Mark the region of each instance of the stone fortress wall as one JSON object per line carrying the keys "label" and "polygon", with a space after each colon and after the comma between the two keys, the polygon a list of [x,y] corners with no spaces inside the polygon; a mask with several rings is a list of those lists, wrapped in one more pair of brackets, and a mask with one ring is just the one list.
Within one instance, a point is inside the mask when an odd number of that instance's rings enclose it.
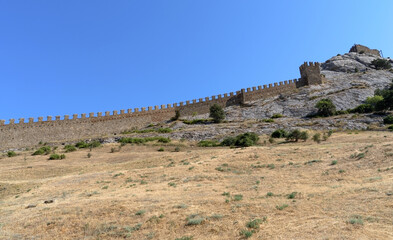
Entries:
{"label": "stone fortress wall", "polygon": [[299,67],[301,78],[277,83],[244,89],[237,91],[196,100],[158,106],[138,109],[138,108],[132,109],[101,113],[91,113],[87,116],[84,112],[80,117],[76,113],[72,117],[65,115],[62,120],[58,115],[54,119],[49,115],[46,120],[39,116],[36,122],[33,118],[29,118],[27,123],[22,117],[17,124],[12,118],[7,125],[4,120],[0,120],[0,150],[14,148],[29,147],[37,145],[40,141],[45,142],[52,142],[75,141],[82,139],[101,137],[107,135],[117,134],[121,132],[135,128],[140,128],[152,123],[156,123],[169,120],[178,110],[181,116],[187,116],[197,113],[199,114],[208,113],[211,105],[218,104],[223,107],[243,104],[246,102],[266,98],[293,91],[297,88],[308,85],[319,84],[323,83],[323,78],[320,73],[320,68],[319,63],[305,63]]}

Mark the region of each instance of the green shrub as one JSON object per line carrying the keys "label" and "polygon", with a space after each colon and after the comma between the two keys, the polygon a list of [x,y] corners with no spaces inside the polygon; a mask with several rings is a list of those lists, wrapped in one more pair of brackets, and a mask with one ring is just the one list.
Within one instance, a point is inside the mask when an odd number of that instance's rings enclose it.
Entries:
{"label": "green shrub", "polygon": [[284,116],[281,114],[275,114],[271,117],[272,119],[277,118],[281,118]]}
{"label": "green shrub", "polygon": [[306,141],[309,137],[309,136],[307,131],[302,131],[300,134],[300,139],[304,141]]}
{"label": "green shrub", "polygon": [[240,231],[240,235],[244,236],[245,239],[246,237],[246,239],[251,237],[253,235],[253,231],[250,231],[246,229],[244,229]]}
{"label": "green shrub", "polygon": [[101,146],[101,143],[98,141],[94,141],[89,143],[82,141],[81,141],[77,143],[76,142],[75,147],[80,148],[95,148]]}
{"label": "green shrub", "polygon": [[101,146],[101,143],[98,141],[94,141],[88,144],[89,149],[90,148],[95,148]]}
{"label": "green shrub", "polygon": [[216,147],[220,145],[218,141],[214,140],[203,140],[199,142],[198,145],[200,147]]}
{"label": "green shrub", "polygon": [[389,61],[390,60],[380,59],[376,59],[372,61],[371,64],[373,64],[377,70],[390,69],[392,67]]}
{"label": "green shrub", "polygon": [[202,223],[205,219],[197,214],[193,214],[188,217],[187,216],[187,221],[186,225],[188,226],[193,225],[198,225]]}
{"label": "green shrub", "polygon": [[210,113],[209,117],[211,117],[215,123],[219,123],[223,121],[225,118],[225,113],[223,109],[220,105],[216,104],[214,104],[214,105],[210,107]]}
{"label": "green shrub", "polygon": [[226,137],[221,143],[222,146],[234,146],[236,142],[236,138],[234,137]]}
{"label": "green shrub", "polygon": [[264,221],[261,219],[254,219],[254,220],[247,222],[246,225],[247,228],[258,229],[260,228],[260,224]]}
{"label": "green shrub", "polygon": [[367,97],[366,102],[366,104],[368,104],[372,106],[373,106],[374,110],[376,106],[382,101],[383,101],[383,97],[378,95],[376,95],[372,97]]}
{"label": "green shrub", "polygon": [[263,122],[265,122],[269,123],[274,122],[274,119],[262,119]]}
{"label": "green shrub", "polygon": [[71,145],[67,145],[64,147],[66,153],[67,152],[72,152],[77,150],[75,146]]}
{"label": "green shrub", "polygon": [[175,240],[193,240],[193,236],[184,236],[180,238],[176,238]]}
{"label": "green shrub", "polygon": [[392,125],[388,127],[389,130],[393,130],[393,125]]}
{"label": "green shrub", "polygon": [[318,101],[315,107],[318,109],[317,116],[326,117],[335,115],[336,111],[336,108],[332,101],[329,99],[320,99],[322,100]]}
{"label": "green shrub", "polygon": [[77,143],[76,142],[75,147],[80,148],[87,148],[88,144],[86,142],[82,141],[81,141]]}
{"label": "green shrub", "polygon": [[8,157],[13,157],[17,155],[14,151],[8,151],[7,154]]}
{"label": "green shrub", "polygon": [[301,140],[302,132],[300,130],[296,129],[292,131],[288,134],[288,135],[286,139],[288,141],[295,141],[297,142],[300,138]]}
{"label": "green shrub", "polygon": [[169,143],[171,141],[170,138],[160,137],[149,137],[145,138],[121,138],[117,141],[123,144],[131,143],[132,144],[143,144],[147,142],[153,141],[157,141],[163,143]]}
{"label": "green shrub", "polygon": [[347,110],[338,110],[337,112],[336,110],[336,115],[342,115],[349,114],[349,111]]}
{"label": "green shrub", "polygon": [[58,155],[60,154],[51,154],[49,158],[49,160],[54,160],[65,159],[66,156],[64,154]]}
{"label": "green shrub", "polygon": [[162,133],[168,133],[172,132],[172,129],[168,128],[159,128],[157,131],[157,132]]}
{"label": "green shrub", "polygon": [[247,147],[251,146],[256,145],[257,141],[258,143],[259,138],[257,134],[252,132],[248,132],[248,133],[241,134],[236,137],[236,138],[235,146],[243,147]]}
{"label": "green shrub", "polygon": [[182,119],[183,123],[190,125],[197,124],[205,124],[210,122],[210,120],[206,119],[195,119],[191,120],[183,120]]}
{"label": "green shrub", "polygon": [[46,155],[50,153],[51,151],[51,147],[47,146],[44,146],[40,148],[31,155]]}
{"label": "green shrub", "polygon": [[163,152],[164,150],[164,148],[162,147],[158,149],[158,151]]}
{"label": "green shrub", "polygon": [[393,124],[393,115],[390,115],[386,117],[383,119],[384,124]]}
{"label": "green shrub", "polygon": [[316,133],[315,135],[314,133],[313,140],[314,141],[318,143],[322,142],[321,141],[321,134],[320,133]]}
{"label": "green shrub", "polygon": [[274,131],[271,135],[272,138],[283,138],[287,137],[288,133],[283,129],[278,129]]}
{"label": "green shrub", "polygon": [[351,113],[370,113],[374,111],[374,107],[370,104],[362,104],[358,106],[353,109],[350,110]]}

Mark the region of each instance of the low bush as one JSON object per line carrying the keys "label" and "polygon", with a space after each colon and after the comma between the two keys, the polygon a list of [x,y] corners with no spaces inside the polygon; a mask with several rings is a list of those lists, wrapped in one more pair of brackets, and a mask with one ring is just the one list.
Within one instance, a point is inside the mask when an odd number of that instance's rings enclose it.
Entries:
{"label": "low bush", "polygon": [[94,141],[89,143],[82,141],[81,141],[77,143],[76,142],[75,147],[80,148],[95,148],[101,146],[101,143],[98,141]]}
{"label": "low bush", "polygon": [[313,135],[313,141],[314,141],[318,143],[322,142],[321,141],[321,134],[319,133],[317,133]]}
{"label": "low bush", "polygon": [[390,115],[386,117],[383,119],[384,124],[393,124],[393,115]]}
{"label": "low bush", "polygon": [[260,121],[270,123],[274,122],[274,119],[263,119]]}
{"label": "low bush", "polygon": [[49,160],[56,160],[65,159],[66,156],[64,154],[58,155],[60,154],[51,154],[49,158]]}
{"label": "low bush", "polygon": [[131,143],[132,144],[143,144],[147,142],[156,141],[163,143],[168,143],[171,141],[170,138],[160,137],[149,137],[145,138],[121,138],[117,141],[123,144]]}
{"label": "low bush", "polygon": [[72,152],[77,150],[75,146],[71,145],[67,145],[64,147],[66,153],[67,152]]}
{"label": "low bush", "polygon": [[234,137],[226,137],[221,143],[222,146],[234,146],[236,142],[236,138]]}
{"label": "low bush", "polygon": [[281,114],[275,114],[271,117],[272,119],[277,118],[281,118],[284,116]]}
{"label": "low bush", "polygon": [[8,157],[13,157],[17,155],[14,151],[8,151],[7,154]]}
{"label": "low bush", "polygon": [[389,130],[393,130],[393,125],[392,125],[388,127]]}
{"label": "low bush", "polygon": [[288,135],[286,139],[288,141],[296,141],[296,142],[300,139],[304,141],[306,141],[308,138],[309,137],[307,132],[305,131],[301,131],[297,129],[296,129],[292,131],[288,134]]}
{"label": "low bush", "polygon": [[353,109],[350,110],[350,113],[370,113],[374,111],[374,107],[370,104],[362,104],[358,106]]}
{"label": "low bush", "polygon": [[337,112],[336,110],[336,115],[342,115],[349,114],[349,111],[347,110],[338,110]]}
{"label": "low bush", "polygon": [[46,155],[50,153],[51,151],[51,147],[47,146],[44,146],[35,151],[32,155]]}
{"label": "low bush", "polygon": [[195,119],[191,120],[183,120],[182,119],[183,123],[190,125],[197,124],[203,124],[210,123],[210,120],[208,119]]}
{"label": "low bush", "polygon": [[250,132],[242,134],[241,134],[236,137],[235,147],[236,146],[243,147],[247,147],[251,146],[256,145],[259,139],[259,137],[256,133]]}
{"label": "low bush", "polygon": [[389,61],[390,60],[380,59],[376,59],[372,61],[371,64],[373,64],[377,70],[389,69],[393,67],[391,65]]}
{"label": "low bush", "polygon": [[215,140],[203,140],[199,142],[198,145],[200,147],[215,147],[220,146],[219,142]]}
{"label": "low bush", "polygon": [[278,129],[274,131],[271,135],[272,138],[283,138],[287,137],[288,133],[283,129]]}
{"label": "low bush", "polygon": [[161,128],[157,129],[157,132],[160,133],[168,133],[172,132],[172,129],[168,128]]}

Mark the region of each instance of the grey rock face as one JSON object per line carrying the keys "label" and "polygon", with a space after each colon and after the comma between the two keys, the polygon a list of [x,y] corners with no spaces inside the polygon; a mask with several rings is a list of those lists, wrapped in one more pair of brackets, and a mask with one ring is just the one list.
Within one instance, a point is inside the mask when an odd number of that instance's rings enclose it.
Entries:
{"label": "grey rock face", "polygon": [[321,65],[322,69],[325,70],[340,72],[354,72],[358,71],[362,72],[371,69],[371,62],[379,57],[369,54],[361,54],[353,52],[349,53],[347,53],[343,55],[339,55],[331,58]]}

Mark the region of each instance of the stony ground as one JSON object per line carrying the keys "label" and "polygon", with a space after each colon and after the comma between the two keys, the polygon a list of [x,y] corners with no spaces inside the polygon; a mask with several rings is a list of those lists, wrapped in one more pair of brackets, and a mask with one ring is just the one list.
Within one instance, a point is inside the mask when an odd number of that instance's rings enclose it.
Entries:
{"label": "stony ground", "polygon": [[[393,239],[393,132],[349,131],[333,134],[329,139],[318,144],[311,141],[294,143],[279,142],[263,144],[267,137],[261,136],[261,145],[247,148],[199,148],[192,142],[173,142],[168,144],[128,145],[119,148],[118,144],[113,143],[91,150],[80,150],[66,154],[66,159],[49,161],[47,156],[31,156],[31,151],[21,152],[19,156],[0,159],[0,239],[202,239],[244,239],[247,235],[251,239]],[[165,148],[163,152],[156,151],[161,147]],[[173,151],[179,146],[180,152]]]}

